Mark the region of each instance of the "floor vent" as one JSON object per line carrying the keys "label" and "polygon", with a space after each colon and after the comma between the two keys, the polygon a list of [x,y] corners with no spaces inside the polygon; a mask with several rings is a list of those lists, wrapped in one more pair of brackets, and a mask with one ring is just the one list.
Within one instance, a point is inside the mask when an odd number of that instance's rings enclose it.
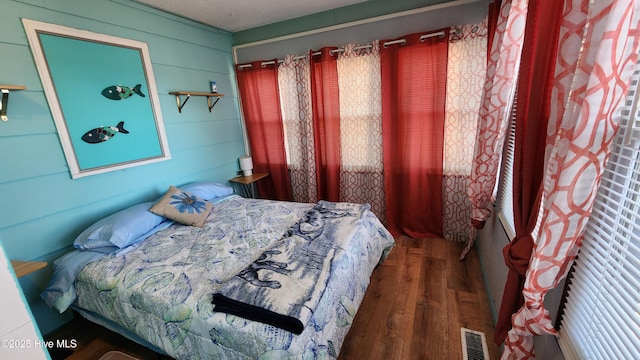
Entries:
{"label": "floor vent", "polygon": [[487,347],[486,338],[484,333],[464,328],[461,328],[461,336],[462,344],[463,360],[490,360]]}

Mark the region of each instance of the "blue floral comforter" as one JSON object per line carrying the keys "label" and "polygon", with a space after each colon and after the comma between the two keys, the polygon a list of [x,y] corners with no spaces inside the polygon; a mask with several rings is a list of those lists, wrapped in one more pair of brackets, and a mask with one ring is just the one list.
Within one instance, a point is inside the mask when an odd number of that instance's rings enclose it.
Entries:
{"label": "blue floral comforter", "polygon": [[281,240],[289,229],[300,221],[315,205],[309,204],[247,199],[233,196],[215,205],[203,228],[176,224],[153,235],[126,253],[108,255],[89,264],[79,274],[75,284],[78,297],[75,306],[97,313],[129,330],[177,359],[229,359],[336,358],[369,283],[369,278],[375,266],[384,259],[394,244],[393,238],[366,206],[351,204],[325,204],[361,214],[342,233],[350,235],[335,248],[327,276],[327,284],[300,336],[270,325],[215,311],[211,296]]}

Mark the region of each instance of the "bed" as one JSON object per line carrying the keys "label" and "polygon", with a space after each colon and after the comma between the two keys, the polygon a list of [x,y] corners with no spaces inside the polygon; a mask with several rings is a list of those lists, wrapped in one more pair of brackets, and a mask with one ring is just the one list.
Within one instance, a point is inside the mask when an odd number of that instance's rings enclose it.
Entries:
{"label": "bed", "polygon": [[[199,183],[178,188],[172,187],[160,201],[140,204],[103,219],[85,230],[74,242],[76,250],[56,260],[52,281],[42,295],[46,303],[62,312],[72,307],[85,317],[176,359],[336,358],[367,288],[373,270],[388,254],[394,245],[394,239],[365,204],[322,202],[309,204],[242,198],[223,184]],[[200,223],[185,225],[190,222],[154,210],[163,199],[175,203],[179,196],[190,196],[198,201],[196,208],[182,209],[183,214],[200,207]]]}

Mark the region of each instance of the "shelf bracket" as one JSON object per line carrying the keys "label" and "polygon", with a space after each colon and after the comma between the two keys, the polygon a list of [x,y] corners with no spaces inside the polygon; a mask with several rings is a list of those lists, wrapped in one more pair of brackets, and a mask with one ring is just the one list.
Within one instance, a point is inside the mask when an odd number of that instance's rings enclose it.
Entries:
{"label": "shelf bracket", "polygon": [[207,96],[207,100],[209,111],[210,112],[212,112],[212,108],[215,106],[220,99],[220,97],[216,96],[216,99],[212,104],[211,100],[211,96]]}
{"label": "shelf bracket", "polygon": [[12,89],[13,91],[20,90],[25,90],[27,87],[23,86],[0,85],[1,100],[0,105],[0,120],[4,121],[8,121],[7,112],[9,94]]}
{"label": "shelf bracket", "polygon": [[9,95],[9,90],[5,89],[0,89],[0,90],[2,94],[0,105],[0,120],[4,121],[8,121],[7,112],[8,99]]}
{"label": "shelf bracket", "polygon": [[180,99],[180,95],[176,95],[176,99],[177,107],[180,114],[182,110],[182,109],[187,102],[190,98],[190,94],[186,94],[186,98],[185,98],[184,102],[181,103]]}

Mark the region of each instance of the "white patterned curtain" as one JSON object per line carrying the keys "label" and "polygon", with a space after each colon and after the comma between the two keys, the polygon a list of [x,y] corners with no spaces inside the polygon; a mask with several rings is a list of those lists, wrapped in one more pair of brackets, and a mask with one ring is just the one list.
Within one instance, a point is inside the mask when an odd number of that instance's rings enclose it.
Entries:
{"label": "white patterned curtain", "polygon": [[487,60],[487,19],[480,23],[456,27],[451,29],[448,51],[447,86],[444,133],[443,190],[443,234],[446,239],[457,241],[466,242],[475,237],[476,230],[471,225],[471,205],[467,192],[476,139],[478,122],[478,113],[481,105]]}
{"label": "white patterned curtain", "polygon": [[360,203],[369,203],[373,212],[385,224],[385,199],[383,187],[382,124],[381,81],[379,46],[377,41],[370,47],[360,48],[353,44],[347,45],[339,55],[337,63],[340,98],[340,117],[341,147],[342,161],[340,175],[340,197],[341,201]]}
{"label": "white patterned curtain", "polygon": [[285,145],[293,195],[293,200],[297,202],[314,203],[318,201],[317,196],[316,174],[314,148],[313,126],[312,122],[311,103],[310,66],[308,56],[294,60],[293,56],[287,56],[278,69],[278,77],[285,138]]}

